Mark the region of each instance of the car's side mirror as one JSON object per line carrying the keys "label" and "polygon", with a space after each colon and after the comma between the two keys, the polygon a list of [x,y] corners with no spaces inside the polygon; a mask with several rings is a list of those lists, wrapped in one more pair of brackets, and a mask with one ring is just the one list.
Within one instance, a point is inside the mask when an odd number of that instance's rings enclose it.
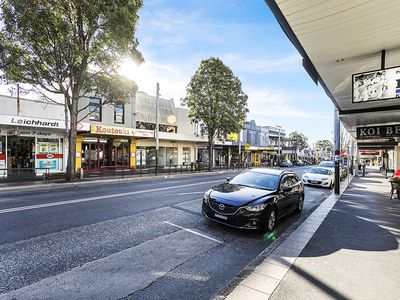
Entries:
{"label": "car's side mirror", "polygon": [[230,177],[226,177],[226,181],[228,182],[232,179]]}

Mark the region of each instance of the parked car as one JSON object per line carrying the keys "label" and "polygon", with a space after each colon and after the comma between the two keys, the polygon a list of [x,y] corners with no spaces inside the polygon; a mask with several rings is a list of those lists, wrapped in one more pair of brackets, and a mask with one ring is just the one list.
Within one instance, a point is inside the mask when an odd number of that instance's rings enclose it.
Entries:
{"label": "parked car", "polygon": [[[329,168],[333,173],[334,175],[335,170],[335,166],[334,162],[330,161],[323,161],[319,163],[318,167]],[[344,166],[340,165],[340,180],[343,180],[347,175],[347,170]]]}
{"label": "parked car", "polygon": [[279,164],[280,167],[293,167],[293,163],[289,160],[281,160]]}
{"label": "parked car", "polygon": [[293,163],[293,165],[298,166],[304,166],[304,162],[301,160],[294,160]]}
{"label": "parked car", "polygon": [[253,169],[241,173],[224,183],[213,187],[204,194],[202,208],[202,213],[207,219],[233,227],[243,229],[260,229],[264,231],[273,231],[277,219],[282,217],[293,211],[301,212],[303,207],[304,199],[304,187],[303,183],[295,173],[274,169]]}
{"label": "parked car", "polygon": [[328,168],[316,167],[314,167],[307,171],[302,177],[303,183],[306,185],[312,185],[325,187],[329,188],[333,188],[334,184],[334,174],[332,170]]}

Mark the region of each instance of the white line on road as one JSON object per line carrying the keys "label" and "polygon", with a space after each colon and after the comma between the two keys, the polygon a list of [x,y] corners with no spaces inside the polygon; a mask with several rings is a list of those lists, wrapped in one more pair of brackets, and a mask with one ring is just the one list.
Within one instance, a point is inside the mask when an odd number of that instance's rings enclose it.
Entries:
{"label": "white line on road", "polygon": [[200,199],[195,199],[188,201],[181,202],[176,204],[173,205],[175,206],[181,206],[189,203],[196,202],[200,202],[202,201],[201,197]]}
{"label": "white line on road", "polygon": [[175,227],[179,228],[183,230],[194,234],[208,239],[214,241],[218,243],[223,244],[223,242],[209,236],[192,230],[190,229],[185,228],[181,226],[177,225],[167,221],[164,221],[164,223],[168,224]]}
{"label": "white line on road", "polygon": [[184,193],[180,193],[176,194],[178,196],[186,195],[197,194],[204,194],[204,192],[188,192]]}
{"label": "white line on road", "polygon": [[68,200],[56,202],[47,203],[35,205],[17,207],[4,209],[0,210],[0,214],[34,209],[64,205],[94,201],[107,199],[127,196],[159,191],[163,191],[173,189],[188,187],[219,182],[223,180],[214,180],[212,181],[199,182],[195,183],[182,185],[172,186],[160,188],[138,191],[107,195],[92,197],[85,198],[72,200]]}

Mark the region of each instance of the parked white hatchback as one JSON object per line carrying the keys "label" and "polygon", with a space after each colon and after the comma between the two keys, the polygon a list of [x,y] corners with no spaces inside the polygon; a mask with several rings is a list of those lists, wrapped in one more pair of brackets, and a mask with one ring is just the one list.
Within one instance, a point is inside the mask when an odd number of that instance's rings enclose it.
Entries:
{"label": "parked white hatchback", "polygon": [[329,168],[315,167],[307,171],[302,177],[303,183],[306,185],[312,185],[325,187],[329,188],[333,188],[334,182],[334,173]]}

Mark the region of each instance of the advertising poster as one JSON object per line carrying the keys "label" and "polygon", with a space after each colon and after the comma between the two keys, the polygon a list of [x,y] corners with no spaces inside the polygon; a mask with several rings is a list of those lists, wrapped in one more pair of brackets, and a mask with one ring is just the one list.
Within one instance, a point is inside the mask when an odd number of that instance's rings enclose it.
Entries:
{"label": "advertising poster", "polygon": [[366,102],[372,101],[394,99],[398,97],[400,101],[400,66],[391,68],[368,72],[356,74],[353,75],[353,103]]}
{"label": "advertising poster", "polygon": [[58,153],[58,143],[49,143],[48,146],[48,150],[50,154],[53,154]]}
{"label": "advertising poster", "polygon": [[57,159],[42,159],[40,160],[39,161],[39,168],[46,168],[53,169],[57,169]]}
{"label": "advertising poster", "polygon": [[48,153],[48,143],[46,142],[42,142],[38,143],[39,145],[39,153]]}

